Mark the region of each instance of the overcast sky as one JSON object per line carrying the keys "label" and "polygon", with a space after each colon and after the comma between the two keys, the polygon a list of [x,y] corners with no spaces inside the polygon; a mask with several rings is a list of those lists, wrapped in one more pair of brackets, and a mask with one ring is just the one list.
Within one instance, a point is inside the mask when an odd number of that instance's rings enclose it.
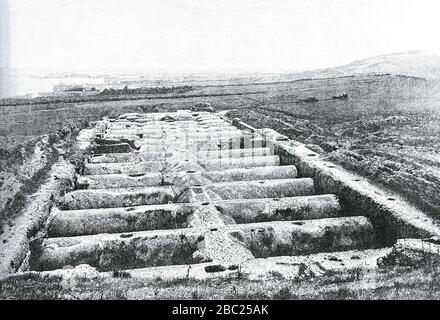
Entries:
{"label": "overcast sky", "polygon": [[[10,62],[12,67],[83,69],[100,69],[134,71],[180,70],[191,71],[217,70],[222,71],[270,71],[310,69],[344,64],[357,59],[385,53],[418,49],[440,52],[439,27],[440,0],[432,0],[221,0],[8,0],[0,0],[9,4],[9,26]],[[7,29],[2,25],[2,34]]]}

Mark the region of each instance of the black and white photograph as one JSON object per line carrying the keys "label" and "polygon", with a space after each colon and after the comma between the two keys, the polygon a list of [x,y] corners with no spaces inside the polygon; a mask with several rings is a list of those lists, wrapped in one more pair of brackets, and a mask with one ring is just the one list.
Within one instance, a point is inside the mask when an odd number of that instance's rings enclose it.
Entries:
{"label": "black and white photograph", "polygon": [[31,300],[137,300],[169,303],[159,314],[172,319],[187,316],[202,318],[242,315],[246,318],[268,319],[275,311],[270,301],[440,300],[440,2],[436,0],[11,0],[0,0],[0,301]]}

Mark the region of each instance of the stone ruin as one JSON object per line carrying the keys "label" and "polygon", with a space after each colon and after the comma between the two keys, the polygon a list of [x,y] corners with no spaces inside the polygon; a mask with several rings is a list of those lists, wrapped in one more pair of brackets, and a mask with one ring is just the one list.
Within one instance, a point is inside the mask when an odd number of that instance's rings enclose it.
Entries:
{"label": "stone ruin", "polygon": [[392,245],[400,238],[422,238],[439,234],[437,225],[422,213],[399,198],[373,186],[363,179],[323,160],[319,155],[298,142],[292,141],[272,130],[257,130],[236,119],[230,121],[223,114],[203,111],[180,110],[174,113],[124,114],[115,119],[105,119],[97,123],[94,128],[83,130],[78,137],[79,148],[93,150],[81,173],[75,177],[73,190],[66,193],[59,204],[51,208],[42,236],[32,241],[27,270],[48,275],[61,275],[68,278],[88,270],[90,274],[102,277],[111,276],[115,270],[127,272],[131,277],[172,279],[179,278],[203,279],[238,275],[250,279],[263,279],[275,276],[293,279],[304,276],[316,276],[333,271],[377,268],[379,262],[392,252]]}

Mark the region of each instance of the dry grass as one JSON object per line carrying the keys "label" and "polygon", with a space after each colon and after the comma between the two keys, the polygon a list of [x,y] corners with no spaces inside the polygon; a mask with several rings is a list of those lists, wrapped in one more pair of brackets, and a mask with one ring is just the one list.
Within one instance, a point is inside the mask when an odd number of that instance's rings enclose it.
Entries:
{"label": "dry grass", "polygon": [[397,268],[392,270],[381,270],[373,275],[356,273],[342,274],[330,274],[312,279],[286,280],[276,279],[261,281],[252,281],[240,278],[218,279],[212,279],[204,281],[184,280],[165,281],[158,279],[151,281],[136,279],[123,276],[112,277],[98,280],[89,279],[78,282],[73,286],[67,287],[60,277],[40,277],[33,274],[13,277],[0,282],[0,299],[152,299],[198,299],[203,300],[214,299],[301,300],[377,300],[398,299],[402,300],[413,299],[440,299],[440,270],[436,268],[407,269]]}

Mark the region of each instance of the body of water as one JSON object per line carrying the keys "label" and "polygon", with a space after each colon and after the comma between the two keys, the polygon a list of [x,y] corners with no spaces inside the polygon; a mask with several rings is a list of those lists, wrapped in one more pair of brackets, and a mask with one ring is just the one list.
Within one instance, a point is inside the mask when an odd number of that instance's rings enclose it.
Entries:
{"label": "body of water", "polygon": [[32,97],[42,93],[52,92],[55,85],[62,84],[83,84],[104,85],[104,78],[77,78],[79,77],[71,78],[44,78],[29,76],[2,75],[0,81],[1,81],[0,92],[0,98],[4,98],[28,95]]}

